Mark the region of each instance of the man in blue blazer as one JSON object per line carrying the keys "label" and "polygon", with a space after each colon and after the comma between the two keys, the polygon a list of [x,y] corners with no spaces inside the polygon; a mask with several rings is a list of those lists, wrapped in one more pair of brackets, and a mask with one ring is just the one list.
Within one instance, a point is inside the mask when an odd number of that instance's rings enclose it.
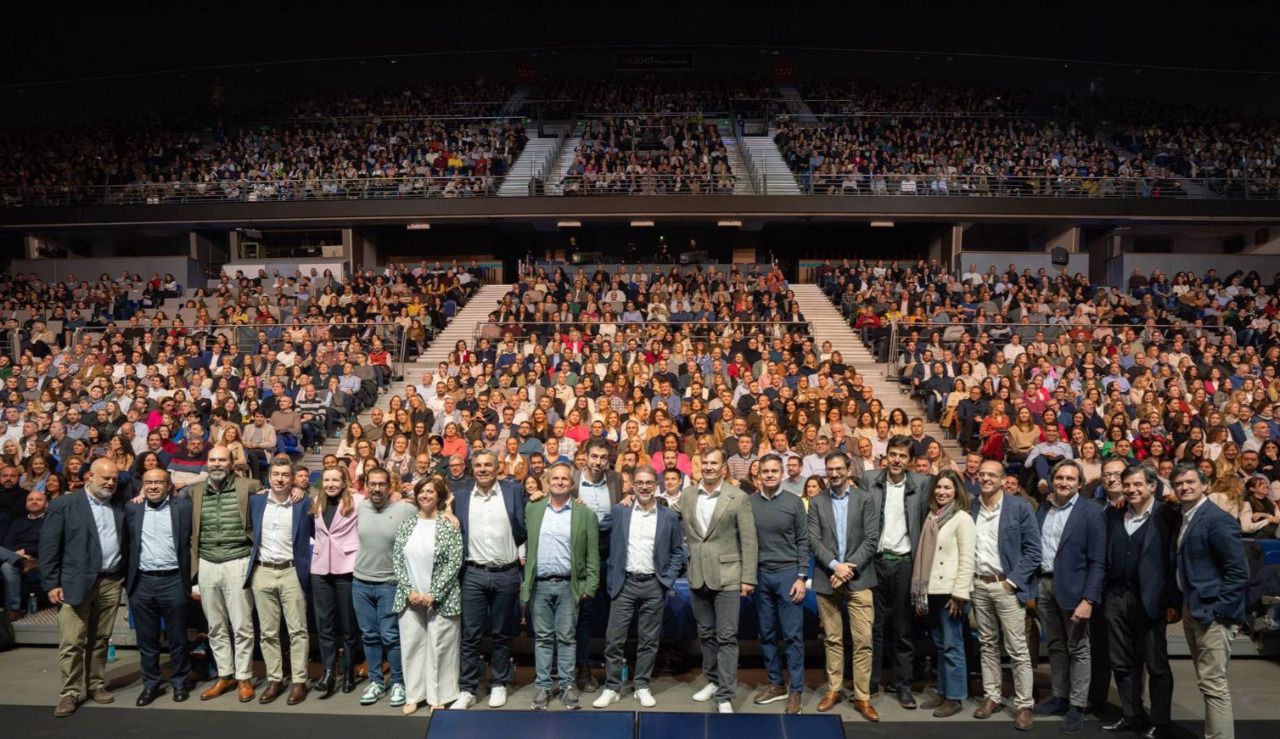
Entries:
{"label": "man in blue blazer", "polygon": [[1088,700],[1091,672],[1089,625],[1094,606],[1102,601],[1106,540],[1104,509],[1083,499],[1079,492],[1084,478],[1082,467],[1073,460],[1061,460],[1050,470],[1052,492],[1036,514],[1040,531],[1042,555],[1039,576],[1038,614],[1044,627],[1051,668],[1052,695],[1035,708],[1036,715],[1066,715],[1060,730],[1064,733],[1077,733],[1083,729],[1083,715]]}
{"label": "man in blue blazer", "polygon": [[62,681],[55,717],[67,717],[74,713],[84,695],[98,704],[114,703],[114,696],[107,690],[104,675],[108,645],[121,599],[128,542],[125,533],[123,506],[112,502],[120,474],[117,465],[108,458],[100,458],[91,465],[84,491],[65,494],[49,504],[38,547],[41,581],[51,603],[59,607],[59,665]]}
{"label": "man in blue blazer", "polygon": [[984,695],[984,700],[973,715],[980,719],[989,719],[1002,705],[1001,639],[1010,658],[1014,688],[1015,728],[1026,731],[1033,725],[1033,673],[1026,638],[1026,604],[1037,597],[1041,559],[1040,531],[1031,505],[1023,499],[1003,493],[1004,464],[994,460],[986,460],[980,466],[978,476],[981,496],[973,502],[972,511],[976,524],[975,540],[976,558],[972,603],[978,627]]}
{"label": "man in blue blazer", "polygon": [[[1126,504],[1124,508],[1107,507],[1107,558],[1104,591],[1105,613],[1110,639],[1110,656],[1120,697],[1121,719],[1101,727],[1108,732],[1146,731],[1146,739],[1157,739],[1168,736],[1173,686],[1166,641],[1167,625],[1178,620],[1182,603],[1175,572],[1175,546],[1181,519],[1178,509],[1159,500],[1157,492],[1161,484],[1156,469],[1146,465],[1132,465],[1121,474]],[[1144,667],[1151,700],[1150,727],[1146,729],[1142,700]]]}
{"label": "man in blue blazer", "polygon": [[[515,674],[511,659],[511,642],[519,627],[519,600],[522,577],[518,549],[527,539],[524,492],[521,484],[497,480],[498,459],[494,452],[485,449],[472,457],[473,486],[454,491],[454,510],[462,533],[464,560],[461,587],[462,602],[459,697],[450,707],[463,710],[474,705],[484,669],[480,647],[485,636],[492,637],[490,708],[505,706],[508,685],[514,682]],[[486,621],[493,627],[486,632]]]}
{"label": "man in blue blazer", "polygon": [[287,456],[279,455],[273,459],[268,472],[269,490],[267,494],[251,496],[248,501],[252,543],[244,588],[251,588],[260,625],[259,643],[267,673],[267,686],[258,701],[263,704],[273,703],[284,691],[284,681],[280,626],[282,614],[288,631],[290,654],[291,685],[287,701],[290,706],[304,701],[308,691],[307,663],[309,656],[306,612],[307,598],[302,584],[309,582],[310,546],[314,531],[314,520],[308,498],[293,500],[293,464]]}
{"label": "man in blue blazer", "polygon": [[1184,593],[1183,628],[1195,664],[1199,688],[1204,698],[1206,713],[1205,735],[1207,739],[1231,739],[1234,735],[1234,723],[1228,677],[1231,642],[1246,616],[1245,593],[1248,576],[1239,522],[1207,499],[1207,480],[1194,465],[1184,464],[1175,469],[1171,482],[1182,509],[1182,524],[1177,541],[1176,573],[1180,590]]}
{"label": "man in blue blazer", "polygon": [[142,473],[141,488],[143,502],[128,502],[125,507],[125,523],[129,541],[126,577],[126,586],[137,638],[144,687],[136,702],[139,707],[151,704],[163,691],[163,674],[160,668],[160,647],[161,623],[165,625],[170,650],[172,696],[175,702],[185,701],[189,696],[187,682],[190,672],[186,616],[191,590],[191,545],[193,508],[190,498],[173,496],[168,471],[158,467]]}
{"label": "man in blue blazer", "polygon": [[636,698],[645,708],[657,705],[649,687],[657,654],[666,598],[685,563],[680,517],[658,498],[658,474],[646,464],[633,472],[634,504],[630,506],[619,504],[613,506],[609,559],[613,564],[608,573],[606,588],[611,601],[605,648],[606,676],[604,691],[592,704],[597,708],[605,708],[619,700],[622,684],[621,672],[625,662],[624,648],[631,623],[638,615],[636,667],[632,680]]}

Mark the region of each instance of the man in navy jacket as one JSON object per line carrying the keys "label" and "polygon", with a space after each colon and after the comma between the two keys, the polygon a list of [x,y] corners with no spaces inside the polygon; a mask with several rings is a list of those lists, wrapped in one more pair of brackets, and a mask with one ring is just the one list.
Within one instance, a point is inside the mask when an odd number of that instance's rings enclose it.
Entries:
{"label": "man in navy jacket", "polygon": [[1015,728],[1028,731],[1033,724],[1032,699],[1033,673],[1026,638],[1026,604],[1037,597],[1041,559],[1039,527],[1030,504],[1023,499],[1002,493],[1004,465],[996,460],[985,460],[979,468],[980,497],[974,500],[972,511],[976,524],[975,541],[976,557],[974,586],[971,599],[978,626],[984,693],[984,700],[974,713],[975,718],[988,719],[1003,703],[1001,669],[1001,636],[1010,658],[1015,694]]}
{"label": "man in navy jacket", "polygon": [[293,465],[287,456],[279,455],[273,459],[268,472],[270,489],[266,495],[254,495],[249,498],[249,514],[252,533],[252,544],[244,587],[251,588],[260,624],[259,644],[265,662],[268,684],[258,701],[263,704],[271,703],[285,691],[280,628],[282,614],[288,631],[292,679],[287,702],[294,705],[306,699],[307,691],[308,636],[306,614],[307,598],[302,584],[309,582],[310,546],[314,531],[314,520],[307,497],[297,502],[293,498]]}
{"label": "man in navy jacket", "polygon": [[1182,509],[1182,524],[1177,541],[1176,573],[1179,586],[1185,597],[1183,624],[1185,636],[1195,662],[1199,688],[1204,697],[1206,712],[1205,735],[1207,739],[1231,739],[1234,735],[1234,723],[1228,677],[1231,642],[1246,616],[1245,593],[1248,577],[1240,527],[1237,520],[1207,500],[1207,480],[1194,465],[1184,464],[1175,469],[1171,482]]}
{"label": "man in navy jacket", "polygon": [[605,648],[606,670],[605,688],[593,704],[597,708],[604,708],[618,701],[622,685],[621,671],[625,662],[624,648],[631,623],[638,615],[636,666],[633,681],[636,699],[645,707],[657,705],[649,687],[657,654],[666,598],[685,563],[680,517],[658,498],[658,476],[651,466],[644,465],[633,471],[634,506],[618,504],[612,507],[612,531],[609,560],[613,565],[608,571],[606,587],[611,601]]}
{"label": "man in navy jacket", "polygon": [[1073,459],[1057,462],[1050,472],[1052,493],[1037,512],[1042,550],[1038,612],[1045,631],[1050,661],[1053,695],[1036,706],[1036,715],[1066,715],[1061,728],[1063,733],[1077,733],[1082,729],[1084,710],[1088,700],[1091,671],[1089,625],[1094,605],[1102,601],[1106,542],[1104,509],[1083,499],[1079,491],[1084,478],[1082,469]]}

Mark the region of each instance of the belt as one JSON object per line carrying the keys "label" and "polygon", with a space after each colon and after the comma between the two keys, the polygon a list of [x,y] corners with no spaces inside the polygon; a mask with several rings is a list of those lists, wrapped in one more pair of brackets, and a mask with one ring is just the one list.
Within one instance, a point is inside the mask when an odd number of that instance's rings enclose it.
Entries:
{"label": "belt", "polygon": [[1055,577],[1053,572],[1039,572],[1039,578],[1051,580]]}
{"label": "belt", "polygon": [[642,573],[626,572],[626,578],[628,579],[640,581],[648,581],[656,578],[656,574],[652,573]]}
{"label": "belt", "polygon": [[876,555],[876,558],[885,561],[894,562],[911,560],[913,556],[909,553],[905,554],[900,554],[889,552],[881,552]]}
{"label": "belt", "polygon": [[99,577],[105,579],[122,579],[124,576],[123,568],[110,571],[103,571],[99,573]]}
{"label": "belt", "polygon": [[472,562],[467,562],[468,567],[477,568],[492,573],[503,572],[519,567],[518,562],[513,562],[502,565],[489,565]]}
{"label": "belt", "polygon": [[180,571],[177,567],[172,569],[147,571],[139,571],[139,574],[143,576],[156,577],[169,577],[178,575]]}
{"label": "belt", "polygon": [[261,562],[258,563],[260,566],[276,570],[283,570],[291,568],[295,565],[292,560],[277,563]]}
{"label": "belt", "polygon": [[1003,582],[1007,581],[1007,578],[1003,574],[995,575],[988,575],[976,574],[975,578],[984,583],[991,584]]}
{"label": "belt", "polygon": [[566,575],[551,575],[547,576],[539,576],[535,577],[535,581],[540,582],[567,582],[570,578]]}

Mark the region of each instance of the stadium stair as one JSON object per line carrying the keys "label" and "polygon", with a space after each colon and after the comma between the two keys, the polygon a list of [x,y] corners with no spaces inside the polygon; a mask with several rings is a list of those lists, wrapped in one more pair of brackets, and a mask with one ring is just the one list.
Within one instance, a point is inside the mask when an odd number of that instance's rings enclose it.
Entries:
{"label": "stadium stair", "polygon": [[749,195],[756,194],[752,186],[750,178],[747,174],[747,166],[739,148],[739,142],[733,138],[723,138],[727,154],[729,166],[735,178],[734,194],[741,195]]}
{"label": "stadium stair", "polygon": [[[503,197],[524,197],[530,195],[529,182],[543,163],[550,152],[555,149],[558,139],[554,137],[531,137],[499,187],[498,196]],[[552,177],[557,185],[560,177]]]}
{"label": "stadium stair", "polygon": [[797,87],[793,85],[779,85],[778,90],[781,96],[785,100],[789,113],[797,119],[800,124],[815,124],[818,119],[804,100]]}
{"label": "stadium stair", "polygon": [[771,129],[769,136],[747,136],[742,139],[758,169],[764,176],[764,192],[758,193],[765,195],[800,195],[801,191],[798,183],[773,140],[776,131]]}
{"label": "stadium stair", "polygon": [[547,194],[560,194],[560,187],[561,181],[566,175],[575,158],[577,149],[581,143],[581,137],[576,130],[574,135],[567,137],[558,157],[548,177],[547,188]]}
{"label": "stadium stair", "polygon": [[[899,406],[911,417],[924,415],[922,407],[900,393],[900,387],[895,378],[887,375],[887,363],[880,363],[864,344],[859,335],[842,316],[838,308],[831,302],[817,284],[794,284],[790,285],[801,312],[812,325],[815,344],[819,348],[824,341],[831,341],[833,351],[839,351],[846,364],[853,366],[862,374],[864,385],[871,387],[876,398],[880,399],[887,412]],[[963,454],[956,440],[947,438],[939,424],[926,421],[926,433],[939,441],[948,457],[962,463]]]}
{"label": "stadium stair", "polygon": [[[509,289],[510,284],[483,285],[466,305],[456,314],[454,318],[426,349],[417,361],[404,363],[403,379],[393,381],[379,396],[377,406],[386,409],[391,397],[397,395],[403,396],[406,385],[412,384],[420,387],[424,371],[436,369],[441,361],[445,361],[453,350],[458,340],[466,340],[469,347],[474,346],[477,323],[485,322],[489,314]],[[318,453],[307,453],[303,458],[303,464],[313,471],[321,469],[324,454],[336,453],[341,437],[345,434],[345,428],[323,443]],[[370,408],[361,412],[357,420],[363,424],[369,423]]]}

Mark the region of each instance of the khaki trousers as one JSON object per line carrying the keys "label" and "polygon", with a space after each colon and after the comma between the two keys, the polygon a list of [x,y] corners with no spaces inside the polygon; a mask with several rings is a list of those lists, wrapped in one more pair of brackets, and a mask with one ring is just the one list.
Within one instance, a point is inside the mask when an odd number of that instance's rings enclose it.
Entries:
{"label": "khaki trousers", "polygon": [[252,662],[254,640],[252,599],[249,591],[244,586],[248,564],[248,556],[221,563],[201,559],[199,565],[199,586],[201,606],[207,621],[210,648],[213,653],[219,677],[249,680],[253,679]]}
{"label": "khaki trousers", "polygon": [[252,592],[259,619],[259,644],[263,657],[268,681],[285,682],[282,653],[281,624],[282,615],[288,632],[291,679],[287,682],[307,684],[308,680],[307,666],[309,654],[309,646],[306,615],[306,597],[295,569],[292,565],[283,569],[276,569],[259,564],[255,569],[252,582]]}
{"label": "khaki trousers", "polygon": [[850,624],[853,659],[853,692],[855,700],[870,700],[870,680],[873,658],[872,633],[874,618],[873,594],[870,589],[851,592],[846,590],[833,594],[817,594],[820,623],[824,634],[825,660],[829,692],[842,692],[844,676],[843,615],[847,611]]}
{"label": "khaki trousers", "polygon": [[59,629],[59,666],[62,679],[61,697],[81,698],[92,692],[106,688],[104,675],[108,646],[123,591],[123,577],[99,577],[83,602],[76,607],[64,602],[57,613]]}
{"label": "khaki trousers", "polygon": [[1235,629],[1222,623],[1202,624],[1187,614],[1183,618],[1184,633],[1192,655],[1199,689],[1203,696],[1205,707],[1205,739],[1234,739],[1233,710],[1228,680],[1228,668]]}
{"label": "khaki trousers", "polygon": [[1026,609],[1014,593],[1005,591],[1003,583],[986,583],[975,577],[971,598],[971,603],[978,628],[984,697],[998,704],[1003,702],[1002,690],[1001,641],[1010,659],[1014,688],[1014,709],[1033,708],[1033,675],[1026,637]]}

